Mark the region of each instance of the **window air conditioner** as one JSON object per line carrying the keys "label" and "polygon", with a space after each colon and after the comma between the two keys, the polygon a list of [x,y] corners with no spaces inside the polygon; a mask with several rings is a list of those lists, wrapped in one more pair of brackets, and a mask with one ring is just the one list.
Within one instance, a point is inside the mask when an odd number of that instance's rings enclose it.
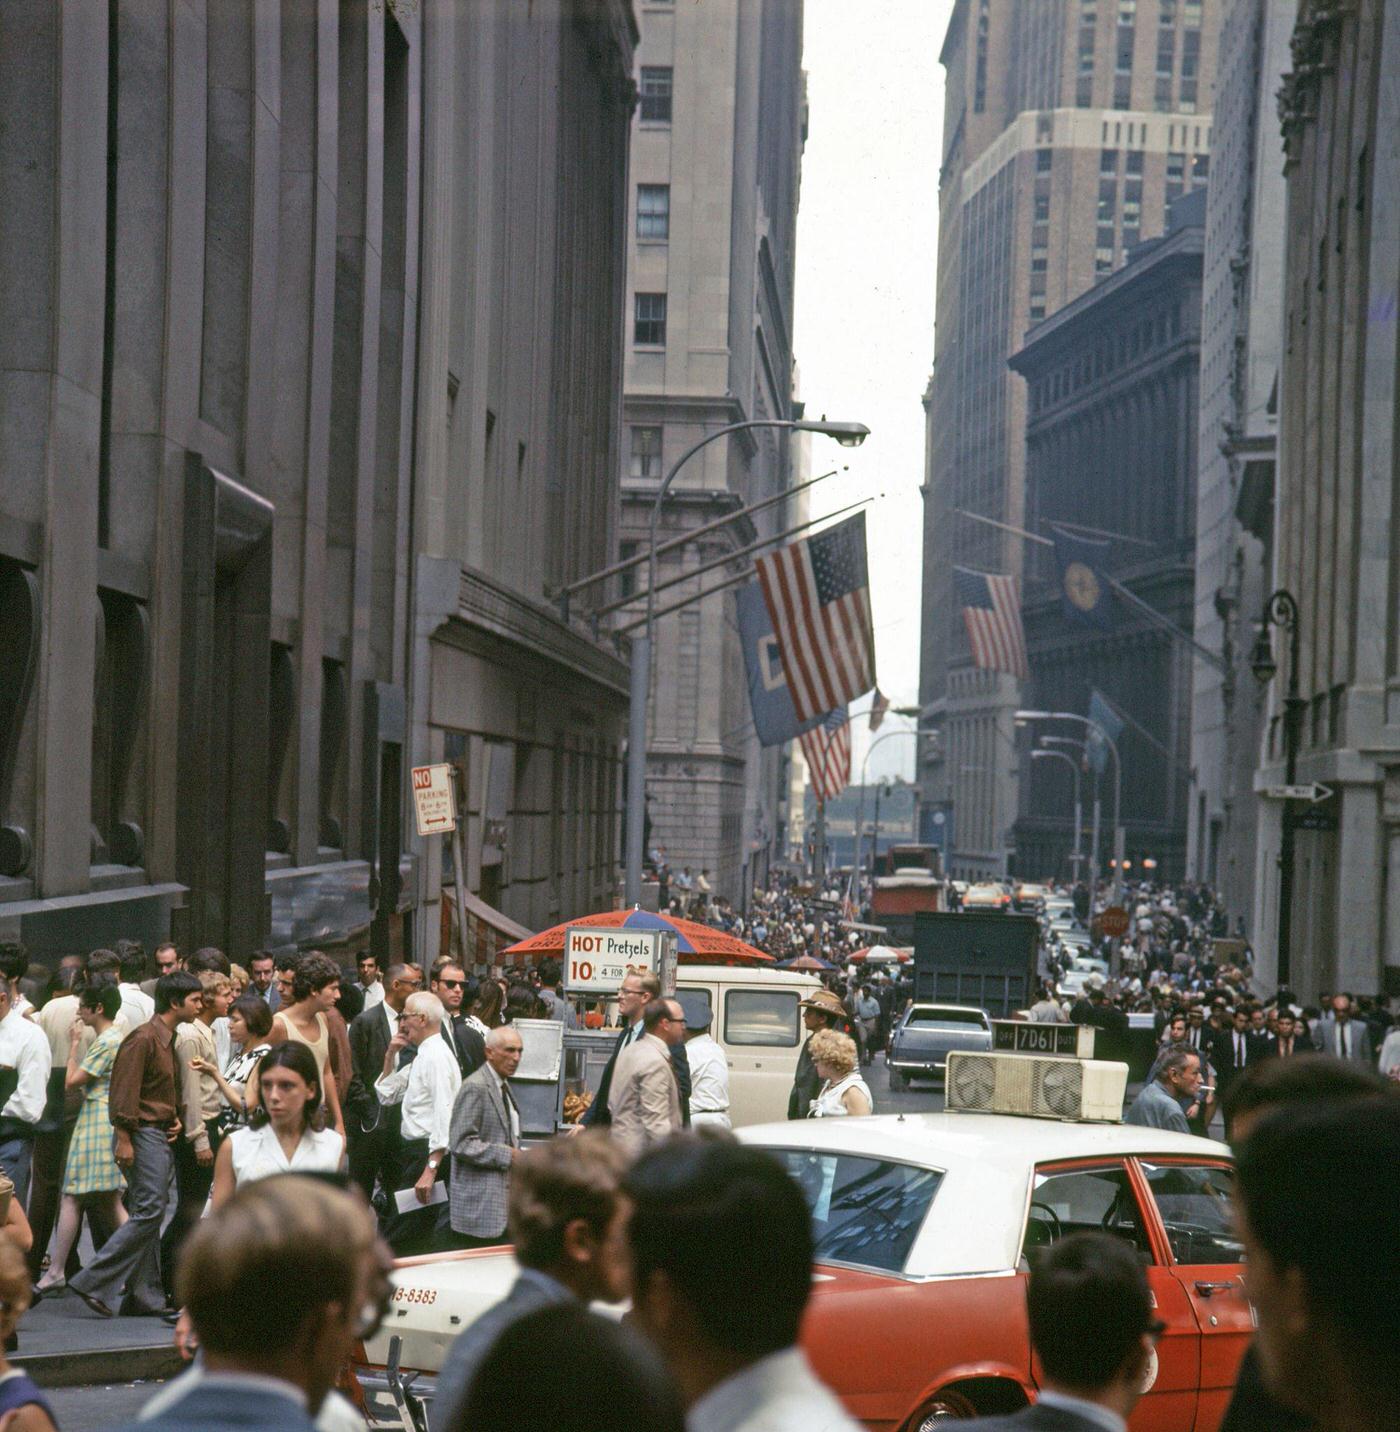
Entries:
{"label": "window air conditioner", "polygon": [[955,1052],[948,1055],[946,1078],[946,1110],[1017,1115],[1067,1120],[1120,1122],[1129,1067],[1120,1062],[983,1053]]}

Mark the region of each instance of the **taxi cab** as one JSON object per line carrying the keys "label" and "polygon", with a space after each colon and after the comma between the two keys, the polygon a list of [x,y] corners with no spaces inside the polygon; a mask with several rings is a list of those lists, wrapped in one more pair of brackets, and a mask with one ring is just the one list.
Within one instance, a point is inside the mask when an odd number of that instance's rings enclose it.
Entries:
{"label": "taxi cab", "polygon": [[[1075,1231],[1102,1231],[1129,1243],[1143,1263],[1159,1318],[1167,1325],[1129,1428],[1134,1432],[1217,1432],[1254,1325],[1231,1216],[1233,1169],[1228,1148],[1211,1140],[1121,1124],[957,1111],[948,1113],[786,1122],[742,1128],[736,1137],[772,1152],[802,1188],[812,1209],[816,1251],[813,1294],[801,1338],[814,1367],[856,1418],[880,1432],[927,1432],[939,1422],[1016,1410],[1034,1399],[1038,1370],[1029,1346],[1024,1281],[1036,1251]],[[432,1378],[453,1336],[507,1291],[515,1273],[508,1249],[413,1259],[398,1266],[391,1316],[365,1349],[359,1372],[375,1425],[411,1428],[412,1403],[430,1400]],[[1078,1060],[1061,1064],[1061,1091]],[[988,1061],[993,1055],[954,1055],[949,1058]]]}

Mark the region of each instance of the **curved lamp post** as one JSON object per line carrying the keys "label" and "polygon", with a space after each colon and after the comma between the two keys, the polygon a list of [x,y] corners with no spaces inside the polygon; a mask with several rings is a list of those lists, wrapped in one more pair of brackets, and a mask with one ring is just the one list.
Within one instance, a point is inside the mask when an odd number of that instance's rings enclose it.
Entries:
{"label": "curved lamp post", "polygon": [[1082,857],[1081,847],[1082,815],[1079,763],[1063,751],[1051,749],[1037,749],[1030,752],[1031,759],[1050,759],[1063,761],[1070,766],[1073,778],[1074,832],[1074,844],[1071,860],[1077,881]]}
{"label": "curved lamp post", "polygon": [[682,466],[697,452],[710,443],[736,432],[758,428],[774,428],[817,433],[831,437],[844,447],[858,447],[870,433],[862,423],[813,420],[753,419],[725,426],[693,443],[670,467],[653,499],[648,528],[648,581],[643,632],[632,644],[629,717],[628,780],[626,819],[625,902],[629,907],[640,903],[644,837],[647,724],[657,577],[657,532],[661,507]]}

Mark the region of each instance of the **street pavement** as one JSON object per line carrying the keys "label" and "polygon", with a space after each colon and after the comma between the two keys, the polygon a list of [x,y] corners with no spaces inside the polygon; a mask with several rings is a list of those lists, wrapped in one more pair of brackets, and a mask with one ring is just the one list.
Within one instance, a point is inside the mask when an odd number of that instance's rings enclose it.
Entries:
{"label": "street pavement", "polygon": [[101,1432],[124,1425],[135,1420],[148,1399],[155,1394],[158,1384],[151,1381],[116,1385],[105,1384],[57,1389],[48,1394],[58,1426],[65,1432]]}

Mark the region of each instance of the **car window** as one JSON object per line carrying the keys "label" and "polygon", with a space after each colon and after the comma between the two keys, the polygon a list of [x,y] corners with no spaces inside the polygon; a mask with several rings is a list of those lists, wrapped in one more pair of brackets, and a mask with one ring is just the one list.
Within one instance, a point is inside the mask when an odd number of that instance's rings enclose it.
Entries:
{"label": "car window", "polygon": [[1074,1232],[1104,1232],[1123,1239],[1135,1249],[1145,1262],[1150,1260],[1150,1248],[1137,1200],[1125,1168],[1117,1163],[1096,1168],[1037,1173],[1033,1186],[1022,1253],[1029,1258],[1037,1248],[1045,1247]]}
{"label": "car window", "polygon": [[921,1009],[916,1007],[910,1010],[907,1019],[909,1025],[923,1024],[928,1025],[969,1025],[983,1030],[986,1026],[985,1018],[980,1011],[952,1009]]}
{"label": "car window", "polygon": [[943,1172],[876,1159],[804,1150],[769,1149],[802,1189],[812,1213],[816,1260],[850,1263],[891,1272],[901,1272],[942,1180]]}
{"label": "car window", "polygon": [[1142,1168],[1165,1228],[1174,1259],[1181,1264],[1216,1264],[1241,1262],[1244,1248],[1235,1233],[1232,1208],[1234,1193],[1234,1170],[1226,1165],[1142,1164]]}
{"label": "car window", "polygon": [[724,1041],[730,1045],[793,1047],[799,1043],[799,996],[797,991],[767,991],[730,990],[725,997]]}

